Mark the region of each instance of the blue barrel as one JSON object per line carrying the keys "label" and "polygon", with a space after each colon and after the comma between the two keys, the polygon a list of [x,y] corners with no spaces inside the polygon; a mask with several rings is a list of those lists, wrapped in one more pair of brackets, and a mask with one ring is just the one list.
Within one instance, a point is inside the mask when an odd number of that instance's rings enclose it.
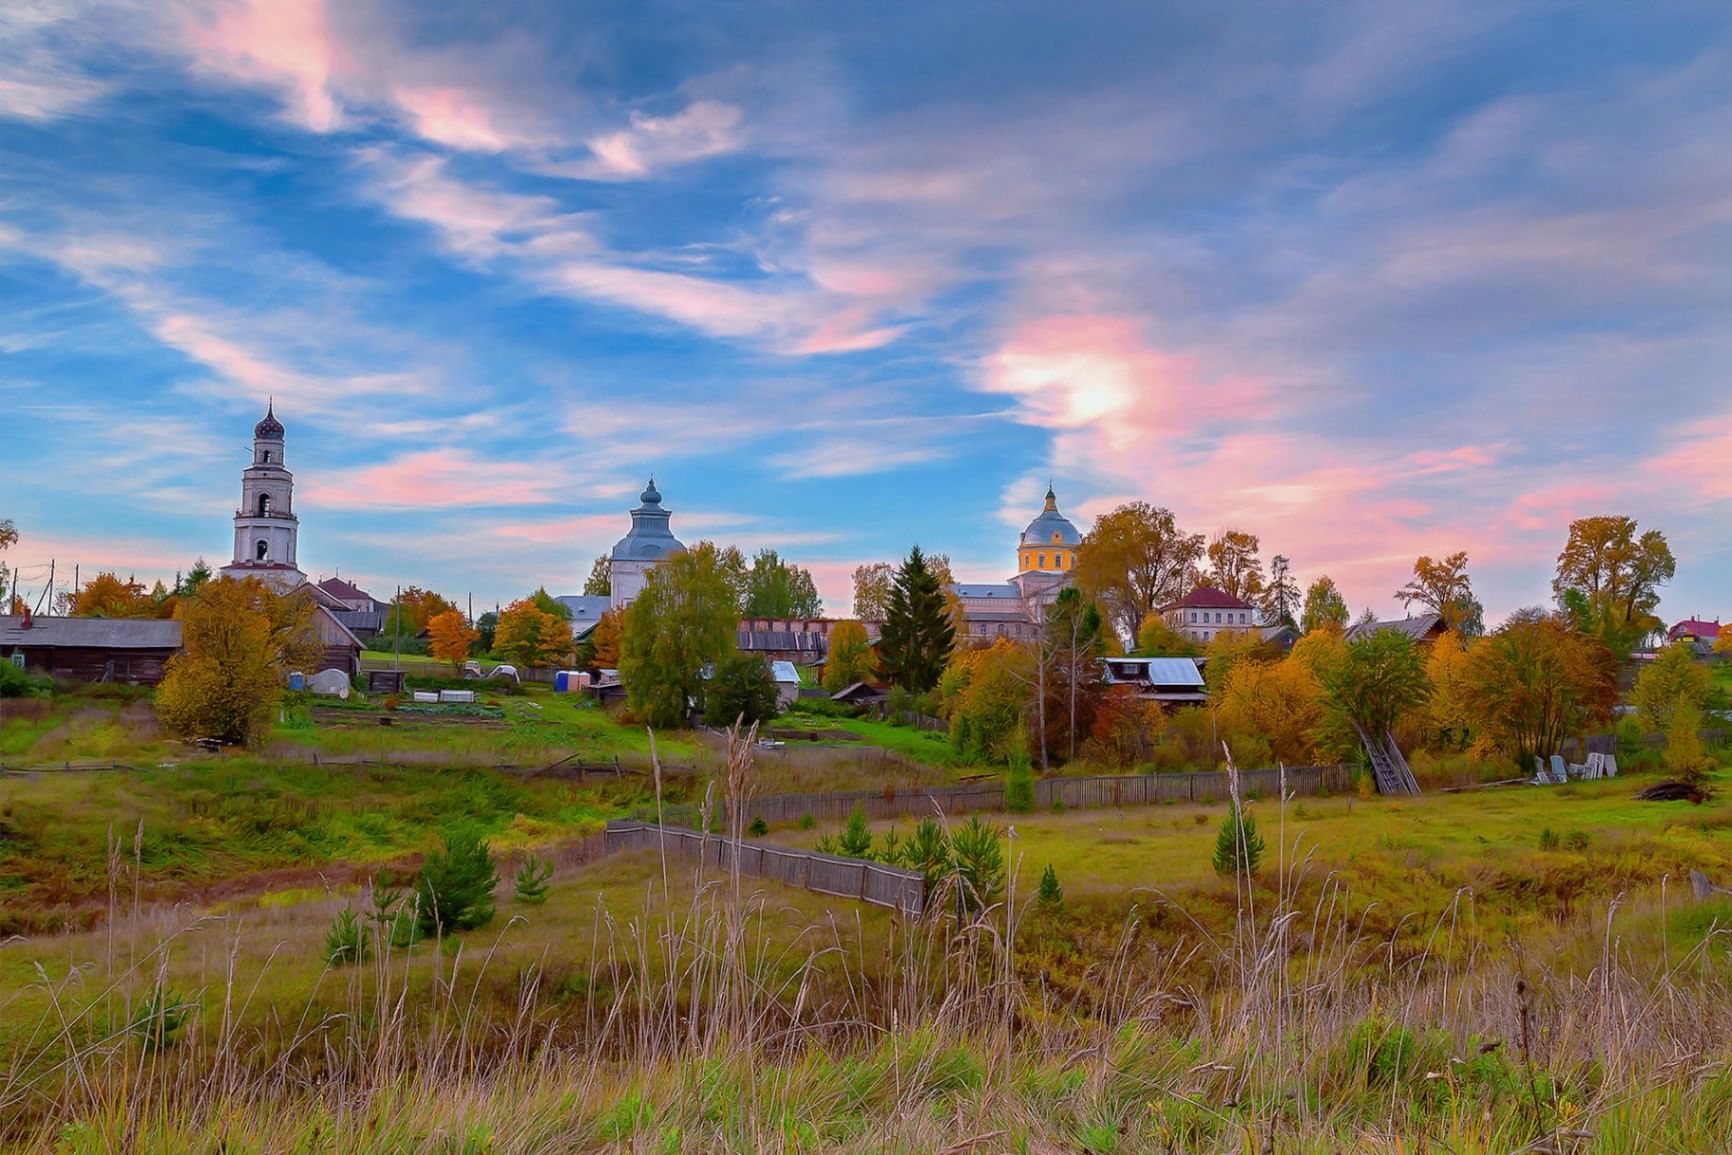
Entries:
{"label": "blue barrel", "polygon": [[564,693],[569,692],[570,672],[561,670],[555,673],[554,688],[556,693]]}
{"label": "blue barrel", "polygon": [[292,672],[289,676],[289,689],[292,691],[302,691],[306,688],[304,674],[299,672]]}

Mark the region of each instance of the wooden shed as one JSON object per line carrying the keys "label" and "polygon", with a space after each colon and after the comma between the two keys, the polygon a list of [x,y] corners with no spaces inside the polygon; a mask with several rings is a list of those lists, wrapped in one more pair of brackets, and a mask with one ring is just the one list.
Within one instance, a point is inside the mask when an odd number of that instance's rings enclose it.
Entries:
{"label": "wooden shed", "polygon": [[161,681],[166,660],[180,649],[181,622],[173,620],[151,620],[16,616],[0,616],[0,658],[29,671],[71,681],[154,685]]}

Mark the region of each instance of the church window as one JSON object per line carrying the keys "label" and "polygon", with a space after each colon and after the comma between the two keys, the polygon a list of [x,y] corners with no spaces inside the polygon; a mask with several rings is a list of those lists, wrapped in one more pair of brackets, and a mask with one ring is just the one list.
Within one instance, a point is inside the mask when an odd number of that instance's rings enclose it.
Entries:
{"label": "church window", "polygon": [[270,508],[270,495],[266,493],[260,493],[258,499],[258,516],[269,516]]}
{"label": "church window", "polygon": [[1052,536],[1052,542],[1058,545],[1061,541],[1061,535],[1055,531]]}
{"label": "church window", "polygon": [[262,562],[268,560],[268,541],[261,539],[255,543],[255,560]]}
{"label": "church window", "polygon": [[1046,555],[1043,553],[1039,555],[1038,566],[1043,569],[1046,567]]}
{"label": "church window", "polygon": [[267,464],[271,463],[271,452],[268,450],[263,450],[261,459],[262,463]]}

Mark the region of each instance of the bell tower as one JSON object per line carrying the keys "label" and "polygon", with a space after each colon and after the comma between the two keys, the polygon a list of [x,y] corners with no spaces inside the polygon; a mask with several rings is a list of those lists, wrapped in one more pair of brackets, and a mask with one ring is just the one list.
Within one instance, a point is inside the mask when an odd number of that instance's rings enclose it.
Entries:
{"label": "bell tower", "polygon": [[297,561],[298,520],[292,506],[293,479],[284,462],[285,428],[274,416],[274,403],[254,429],[252,463],[243,471],[241,502],[234,516],[235,534],[233,560],[223,571],[228,577],[257,576],[284,586],[298,585],[305,580]]}

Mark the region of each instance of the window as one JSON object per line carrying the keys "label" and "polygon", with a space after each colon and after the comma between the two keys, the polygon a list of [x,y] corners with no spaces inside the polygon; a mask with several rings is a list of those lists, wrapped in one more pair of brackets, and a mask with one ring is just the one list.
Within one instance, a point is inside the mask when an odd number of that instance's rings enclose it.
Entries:
{"label": "window", "polygon": [[270,495],[266,493],[261,493],[258,497],[257,507],[258,511],[258,516],[262,517],[269,516],[270,506]]}
{"label": "window", "polygon": [[1046,555],[1043,553],[1039,555],[1038,567],[1042,569],[1046,568]]}
{"label": "window", "polygon": [[1053,532],[1051,540],[1053,544],[1060,544],[1062,540],[1060,532]]}
{"label": "window", "polygon": [[268,560],[268,541],[261,539],[255,543],[255,560],[262,562]]}
{"label": "window", "polygon": [[1221,623],[1222,619],[1222,615],[1220,611],[1216,611],[1215,614],[1215,619],[1214,619],[1217,624]]}
{"label": "window", "polygon": [[271,452],[268,450],[263,450],[261,456],[261,462],[268,465],[271,461]]}
{"label": "window", "polygon": [[21,670],[25,668],[26,658],[22,649],[15,648],[10,656],[10,660],[13,666]]}
{"label": "window", "polygon": [[1188,612],[1188,620],[1194,624],[1197,620],[1197,613],[1194,609]]}
{"label": "window", "polygon": [[1239,615],[1239,620],[1241,624],[1247,623],[1247,612],[1241,611]]}

